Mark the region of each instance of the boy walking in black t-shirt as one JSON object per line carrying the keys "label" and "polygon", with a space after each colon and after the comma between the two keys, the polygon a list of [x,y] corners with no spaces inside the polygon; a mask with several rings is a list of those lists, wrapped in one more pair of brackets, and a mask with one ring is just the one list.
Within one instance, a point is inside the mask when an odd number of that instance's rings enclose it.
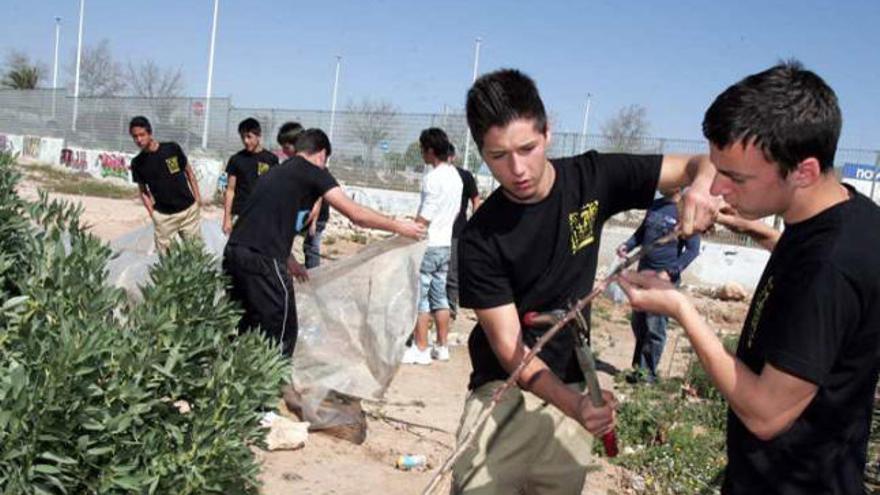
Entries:
{"label": "boy walking in black t-shirt", "polygon": [[[670,315],[680,322],[704,368],[729,404],[727,439],[728,460],[722,494],[861,494],[880,353],[880,209],[866,197],[839,182],[832,170],[842,119],[835,93],[820,77],[794,62],[787,62],[746,78],[721,93],[706,112],[702,126],[718,173],[711,188],[745,219],[725,217],[722,222],[751,232],[772,251],[746,317],[735,357],[728,353],[690,300],[658,277],[630,272],[620,279],[635,308]],[[787,226],[780,237],[752,220],[775,214],[783,216]]]}
{"label": "boy walking in black t-shirt", "polygon": [[228,179],[224,203],[224,215],[222,227],[226,236],[231,233],[234,220],[242,211],[258,179],[272,167],[278,164],[278,157],[262,147],[261,138],[261,126],[255,118],[247,118],[240,123],[238,129],[244,148],[230,158],[226,170]]}
{"label": "boy walking in black t-shirt", "polygon": [[292,277],[302,280],[308,280],[307,270],[291,256],[293,238],[301,230],[315,202],[321,197],[358,226],[384,230],[413,238],[421,238],[425,228],[413,222],[394,220],[354,202],[348,197],[324,166],[331,152],[331,145],[325,133],[319,129],[309,129],[301,133],[296,140],[297,155],[272,169],[259,180],[233,229],[224,252],[223,269],[231,278],[231,298],[243,304],[244,312],[239,324],[239,332],[257,328],[281,346],[282,353],[289,356],[293,354],[298,331],[293,281]]}
{"label": "boy walking in black t-shirt", "polygon": [[131,162],[132,180],[138,184],[141,199],[154,224],[156,248],[161,252],[166,252],[176,235],[181,235],[194,238],[200,237],[200,212],[199,208],[201,201],[197,180],[185,154],[178,144],[174,142],[160,143],[153,138],[151,125],[146,117],[136,116],[130,122],[129,130],[132,138],[141,151]]}
{"label": "boy walking in black t-shirt", "polygon": [[[533,81],[517,70],[502,70],[484,75],[474,83],[467,96],[467,121],[482,157],[501,187],[484,202],[459,237],[460,305],[474,309],[479,320],[468,341],[473,370],[459,433],[465,435],[500,384],[518,366],[526,352],[547,329],[522,327],[520,321],[524,312],[557,310],[592,291],[603,224],[609,217],[624,210],[649,207],[657,187],[665,192],[691,183],[683,204],[682,231],[686,236],[711,224],[715,205],[707,193],[715,170],[705,156],[643,156],[589,152],[576,157],[548,160],[546,154],[550,136],[545,110]],[[594,408],[589,397],[581,394],[584,378],[575,355],[575,339],[569,328],[553,337],[519,377],[519,389],[510,389],[493,412],[491,420],[476,435],[477,448],[469,450],[453,466],[454,493],[526,493],[581,494],[592,444],[585,431],[602,436],[614,426],[614,403],[610,392],[605,392],[606,407]]]}

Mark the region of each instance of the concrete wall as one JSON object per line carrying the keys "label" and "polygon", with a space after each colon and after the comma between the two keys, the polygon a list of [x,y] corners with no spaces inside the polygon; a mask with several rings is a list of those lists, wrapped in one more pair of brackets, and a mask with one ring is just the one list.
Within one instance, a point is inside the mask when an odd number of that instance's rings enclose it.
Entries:
{"label": "concrete wall", "polygon": [[[710,242],[701,242],[700,255],[691,263],[682,276],[684,283],[693,285],[716,286],[729,282],[737,282],[750,291],[756,287],[770,254],[764,249],[714,243]],[[609,226],[603,229],[599,260],[600,266],[607,266],[614,260],[616,247],[625,242],[632,233],[631,229],[614,226]]]}
{"label": "concrete wall", "polygon": [[[26,162],[46,164],[70,169],[75,172],[84,173],[96,178],[116,179],[131,184],[130,164],[134,154],[115,151],[74,147],[66,147],[63,139],[5,134],[0,134],[0,148],[17,153]],[[220,176],[223,171],[224,165],[221,161],[196,154],[188,155],[199,183],[200,194],[206,199],[213,197]]]}

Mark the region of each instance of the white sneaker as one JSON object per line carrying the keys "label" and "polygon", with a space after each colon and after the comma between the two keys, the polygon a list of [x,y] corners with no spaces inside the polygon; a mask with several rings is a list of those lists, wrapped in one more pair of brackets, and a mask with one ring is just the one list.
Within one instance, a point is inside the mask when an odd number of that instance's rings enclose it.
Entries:
{"label": "white sneaker", "polygon": [[447,346],[433,346],[431,353],[431,358],[441,361],[449,361],[450,357],[449,350]]}
{"label": "white sneaker", "polygon": [[402,361],[403,364],[411,364],[430,365],[432,361],[430,349],[420,350],[415,344],[406,349]]}

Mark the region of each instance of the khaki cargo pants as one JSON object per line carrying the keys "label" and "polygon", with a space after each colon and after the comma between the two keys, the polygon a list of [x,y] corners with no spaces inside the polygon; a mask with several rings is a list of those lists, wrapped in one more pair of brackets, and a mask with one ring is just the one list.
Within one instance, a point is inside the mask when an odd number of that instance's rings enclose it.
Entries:
{"label": "khaki cargo pants", "polygon": [[164,214],[157,211],[153,211],[153,216],[156,248],[158,252],[163,253],[167,252],[177,233],[186,238],[201,238],[200,223],[200,209],[198,203],[194,202],[189,208],[180,212],[172,214]]}
{"label": "khaki cargo pants", "polygon": [[[481,430],[477,432],[473,445],[453,466],[452,494],[485,495],[493,494],[578,495],[582,492],[592,447],[592,436],[581,425],[535,395],[513,387],[505,395]],[[503,382],[492,381],[471,392],[467,397],[457,437],[459,443],[474,423],[481,412],[491,401],[492,394]],[[576,384],[571,386],[580,390]]]}

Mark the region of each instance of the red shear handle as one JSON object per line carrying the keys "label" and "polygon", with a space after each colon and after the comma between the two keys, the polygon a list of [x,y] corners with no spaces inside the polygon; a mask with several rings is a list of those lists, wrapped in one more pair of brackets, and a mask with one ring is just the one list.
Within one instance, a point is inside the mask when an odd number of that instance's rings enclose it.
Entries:
{"label": "red shear handle", "polygon": [[525,326],[530,327],[550,327],[554,325],[566,315],[564,311],[555,310],[557,311],[541,312],[537,312],[533,311],[525,313],[522,320]]}
{"label": "red shear handle", "polygon": [[604,447],[605,454],[610,458],[617,456],[619,452],[617,443],[616,434],[614,430],[613,430],[603,435],[602,439]]}

